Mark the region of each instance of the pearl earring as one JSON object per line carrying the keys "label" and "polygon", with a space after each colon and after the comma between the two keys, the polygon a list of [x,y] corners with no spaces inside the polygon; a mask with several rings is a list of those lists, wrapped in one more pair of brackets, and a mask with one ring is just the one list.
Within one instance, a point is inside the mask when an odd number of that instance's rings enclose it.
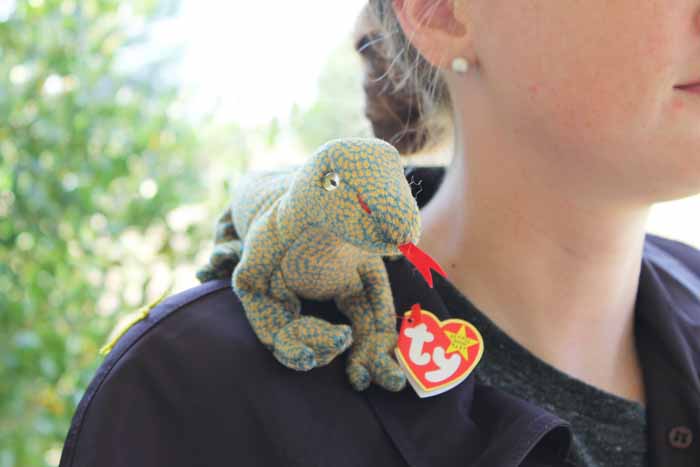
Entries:
{"label": "pearl earring", "polygon": [[452,62],[452,70],[458,73],[466,73],[468,70],[470,65],[469,63],[465,58],[461,57],[456,57]]}

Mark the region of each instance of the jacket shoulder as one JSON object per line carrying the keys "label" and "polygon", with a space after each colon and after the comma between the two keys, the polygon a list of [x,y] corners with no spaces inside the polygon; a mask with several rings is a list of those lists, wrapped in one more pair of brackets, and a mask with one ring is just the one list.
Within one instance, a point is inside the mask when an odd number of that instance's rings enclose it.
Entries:
{"label": "jacket shoulder", "polygon": [[[241,369],[235,367],[236,358],[223,358],[230,354],[245,355],[247,361],[267,357],[268,351],[261,345],[248,325],[240,304],[228,280],[212,280],[170,296],[161,301],[142,319],[136,322],[119,338],[96,370],[75,411],[65,440],[60,466],[98,465],[102,459],[100,452],[107,454],[111,436],[121,437],[122,431],[138,427],[119,426],[119,417],[127,424],[159,416],[154,412],[157,404],[172,403],[174,412],[192,410],[193,405],[185,405],[187,397],[199,397],[199,380],[203,383],[221,370],[217,365],[226,366],[231,375]],[[121,404],[130,405],[121,412]],[[149,437],[142,434],[144,444]],[[113,465],[123,465],[115,459]],[[162,427],[168,424],[164,417]]]}
{"label": "jacket shoulder", "polygon": [[132,320],[128,327],[119,338],[114,340],[112,347],[96,372],[95,379],[99,379],[122,360],[140,352],[150,352],[167,349],[153,349],[155,343],[163,344],[168,340],[173,341],[171,334],[173,326],[182,328],[181,332],[204,320],[216,318],[220,319],[233,318],[233,315],[219,314],[223,305],[228,304],[230,308],[241,305],[231,288],[230,281],[226,280],[212,280],[169,296],[162,300],[158,301],[156,305],[140,319]]}
{"label": "jacket shoulder", "polygon": [[[362,395],[352,389],[345,376],[345,355],[309,372],[294,371],[283,366],[258,339],[248,322],[241,303],[227,280],[212,280],[164,299],[153,308],[146,318],[137,322],[124,333],[97,369],[74,414],[63,448],[60,467],[78,467],[99,465],[103,467],[161,465],[172,467],[228,464],[232,451],[241,465],[340,465],[333,462],[334,453],[347,451],[350,440],[357,440],[355,458],[346,465],[362,465],[368,455],[381,457],[384,465],[396,465],[396,454]],[[331,302],[303,302],[305,311],[326,314],[335,310]],[[337,426],[337,419],[349,421],[341,430]],[[327,437],[333,426],[337,436]],[[356,426],[364,426],[361,434],[356,433]]]}

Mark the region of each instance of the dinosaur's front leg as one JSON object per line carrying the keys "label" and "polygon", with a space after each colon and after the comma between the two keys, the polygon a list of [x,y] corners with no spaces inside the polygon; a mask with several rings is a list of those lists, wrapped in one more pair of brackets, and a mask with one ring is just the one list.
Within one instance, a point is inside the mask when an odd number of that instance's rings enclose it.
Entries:
{"label": "dinosaur's front leg", "polygon": [[277,269],[273,275],[270,287],[270,295],[282,303],[293,303],[295,308],[295,318],[288,324],[283,326],[274,338],[274,346],[273,351],[276,358],[286,366],[299,370],[308,370],[317,366],[324,366],[346,350],[353,342],[352,330],[350,326],[343,324],[333,324],[313,316],[299,316],[300,302],[298,298],[285,284],[281,270]]}
{"label": "dinosaur's front leg", "polygon": [[373,381],[389,391],[399,391],[404,388],[406,381],[405,375],[396,361],[392,357],[398,338],[396,330],[396,319],[387,272],[381,257],[377,256],[369,259],[361,264],[358,270],[360,279],[359,287],[348,287],[349,292],[335,298],[338,308],[347,314],[352,323],[354,339],[346,370],[352,386],[357,390],[365,390]]}
{"label": "dinosaur's front leg", "polygon": [[300,299],[285,286],[279,267],[283,252],[272,221],[257,222],[248,234],[241,261],[233,272],[233,287],[242,303],[249,322],[257,336],[273,353],[276,359],[289,368],[304,371],[326,364],[352,344],[352,331],[349,326],[342,324],[335,325],[311,316],[300,316]]}

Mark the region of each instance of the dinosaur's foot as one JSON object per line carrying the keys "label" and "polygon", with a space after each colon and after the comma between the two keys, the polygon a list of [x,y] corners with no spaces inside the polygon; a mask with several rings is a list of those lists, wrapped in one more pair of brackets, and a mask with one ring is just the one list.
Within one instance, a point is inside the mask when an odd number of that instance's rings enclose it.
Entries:
{"label": "dinosaur's foot", "polygon": [[378,333],[366,337],[360,345],[356,344],[351,351],[346,370],[351,384],[355,390],[360,391],[365,390],[373,382],[390,391],[400,391],[405,387],[406,377],[399,365],[392,357],[392,353],[397,341],[396,333]]}
{"label": "dinosaur's foot", "polygon": [[230,280],[233,272],[236,266],[240,261],[242,248],[240,240],[232,240],[227,242],[216,245],[213,251],[208,264],[203,267],[196,272],[197,279],[202,283],[212,280],[221,279],[225,279]]}
{"label": "dinosaur's foot", "polygon": [[323,366],[329,363],[337,356],[349,348],[352,343],[352,331],[350,326],[343,324],[333,324],[312,316],[303,316],[295,319],[278,331],[274,339],[273,353],[277,360],[286,366],[295,370],[306,371],[319,366]]}

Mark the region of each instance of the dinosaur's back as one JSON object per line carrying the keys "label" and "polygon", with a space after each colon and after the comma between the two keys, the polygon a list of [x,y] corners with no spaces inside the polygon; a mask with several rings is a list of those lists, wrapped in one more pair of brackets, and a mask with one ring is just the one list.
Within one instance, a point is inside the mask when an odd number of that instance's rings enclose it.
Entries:
{"label": "dinosaur's back", "polygon": [[250,226],[257,218],[274,204],[289,188],[293,179],[294,174],[298,169],[297,165],[278,170],[253,171],[243,176],[233,189],[231,201],[232,219],[237,233],[240,239],[244,239]]}

